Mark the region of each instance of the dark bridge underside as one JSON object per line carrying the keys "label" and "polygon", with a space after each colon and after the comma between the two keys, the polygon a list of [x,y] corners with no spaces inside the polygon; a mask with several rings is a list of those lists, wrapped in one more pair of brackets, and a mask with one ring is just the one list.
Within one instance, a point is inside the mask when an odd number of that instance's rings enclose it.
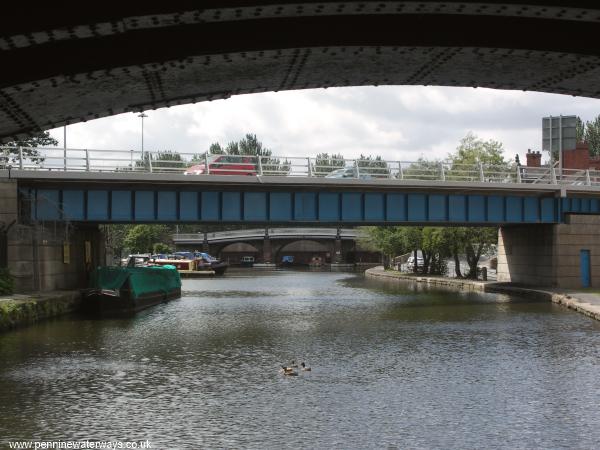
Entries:
{"label": "dark bridge underside", "polygon": [[378,85],[431,85],[484,87],[539,91],[600,98],[600,6],[598,2],[559,0],[435,2],[373,1],[350,2],[226,1],[211,2],[169,1],[160,6],[135,5],[126,1],[119,7],[83,2],[66,10],[54,3],[32,11],[3,5],[0,32],[0,50],[2,69],[0,76],[0,140],[5,141],[46,129],[114,114],[223,98],[246,93],[337,86]]}

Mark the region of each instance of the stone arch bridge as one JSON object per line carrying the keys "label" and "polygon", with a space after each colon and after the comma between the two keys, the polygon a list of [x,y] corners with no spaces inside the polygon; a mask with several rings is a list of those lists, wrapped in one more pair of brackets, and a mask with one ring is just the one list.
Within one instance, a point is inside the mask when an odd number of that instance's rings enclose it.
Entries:
{"label": "stone arch bridge", "polygon": [[360,230],[345,228],[311,228],[298,227],[294,228],[264,228],[203,233],[179,234],[173,235],[173,241],[178,249],[200,249],[235,264],[239,263],[241,256],[254,256],[257,263],[280,263],[283,255],[293,255],[297,263],[304,264],[308,263],[312,257],[320,257],[325,263],[332,263],[379,262],[379,256],[377,252],[362,251],[357,247],[356,242],[363,234]]}

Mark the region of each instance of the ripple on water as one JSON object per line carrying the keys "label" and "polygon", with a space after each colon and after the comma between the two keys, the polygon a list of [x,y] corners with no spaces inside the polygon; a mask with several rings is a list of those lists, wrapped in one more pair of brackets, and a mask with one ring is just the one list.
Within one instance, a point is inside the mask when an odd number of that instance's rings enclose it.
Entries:
{"label": "ripple on water", "polygon": [[[594,448],[600,437],[600,386],[597,382],[600,351],[600,325],[594,321],[548,304],[499,296],[374,285],[343,273],[279,273],[262,276],[185,280],[185,298],[144,311],[133,318],[100,321],[68,317],[0,336],[0,439],[151,439],[157,448],[259,448],[309,446],[319,448]],[[313,370],[293,378],[280,375],[277,369],[293,360],[306,360]]]}

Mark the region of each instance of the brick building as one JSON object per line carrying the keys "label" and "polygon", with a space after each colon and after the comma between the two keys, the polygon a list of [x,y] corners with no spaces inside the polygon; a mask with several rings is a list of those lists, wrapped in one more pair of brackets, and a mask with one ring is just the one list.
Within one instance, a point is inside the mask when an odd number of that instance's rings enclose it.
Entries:
{"label": "brick building", "polygon": [[[600,156],[590,156],[589,145],[586,143],[581,142],[577,144],[575,149],[563,150],[563,169],[596,170],[600,170]],[[526,157],[526,167],[541,167],[541,162],[542,156],[540,152],[528,150]]]}

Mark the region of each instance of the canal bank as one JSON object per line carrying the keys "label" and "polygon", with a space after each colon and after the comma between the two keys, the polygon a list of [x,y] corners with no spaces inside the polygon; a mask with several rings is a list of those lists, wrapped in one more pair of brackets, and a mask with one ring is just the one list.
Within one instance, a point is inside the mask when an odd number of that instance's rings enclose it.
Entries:
{"label": "canal bank", "polygon": [[80,291],[54,291],[49,293],[27,294],[16,294],[8,296],[0,297],[0,332],[19,327],[32,324],[50,318],[73,312],[79,309],[81,300],[81,295]]}
{"label": "canal bank", "polygon": [[390,281],[422,283],[428,285],[453,289],[505,294],[534,299],[550,301],[564,306],[596,320],[600,320],[600,294],[591,292],[580,292],[568,290],[554,290],[546,288],[527,287],[515,285],[510,283],[501,283],[497,282],[448,278],[444,277],[411,275],[383,269],[383,267],[379,266],[365,271],[365,276],[369,278]]}

